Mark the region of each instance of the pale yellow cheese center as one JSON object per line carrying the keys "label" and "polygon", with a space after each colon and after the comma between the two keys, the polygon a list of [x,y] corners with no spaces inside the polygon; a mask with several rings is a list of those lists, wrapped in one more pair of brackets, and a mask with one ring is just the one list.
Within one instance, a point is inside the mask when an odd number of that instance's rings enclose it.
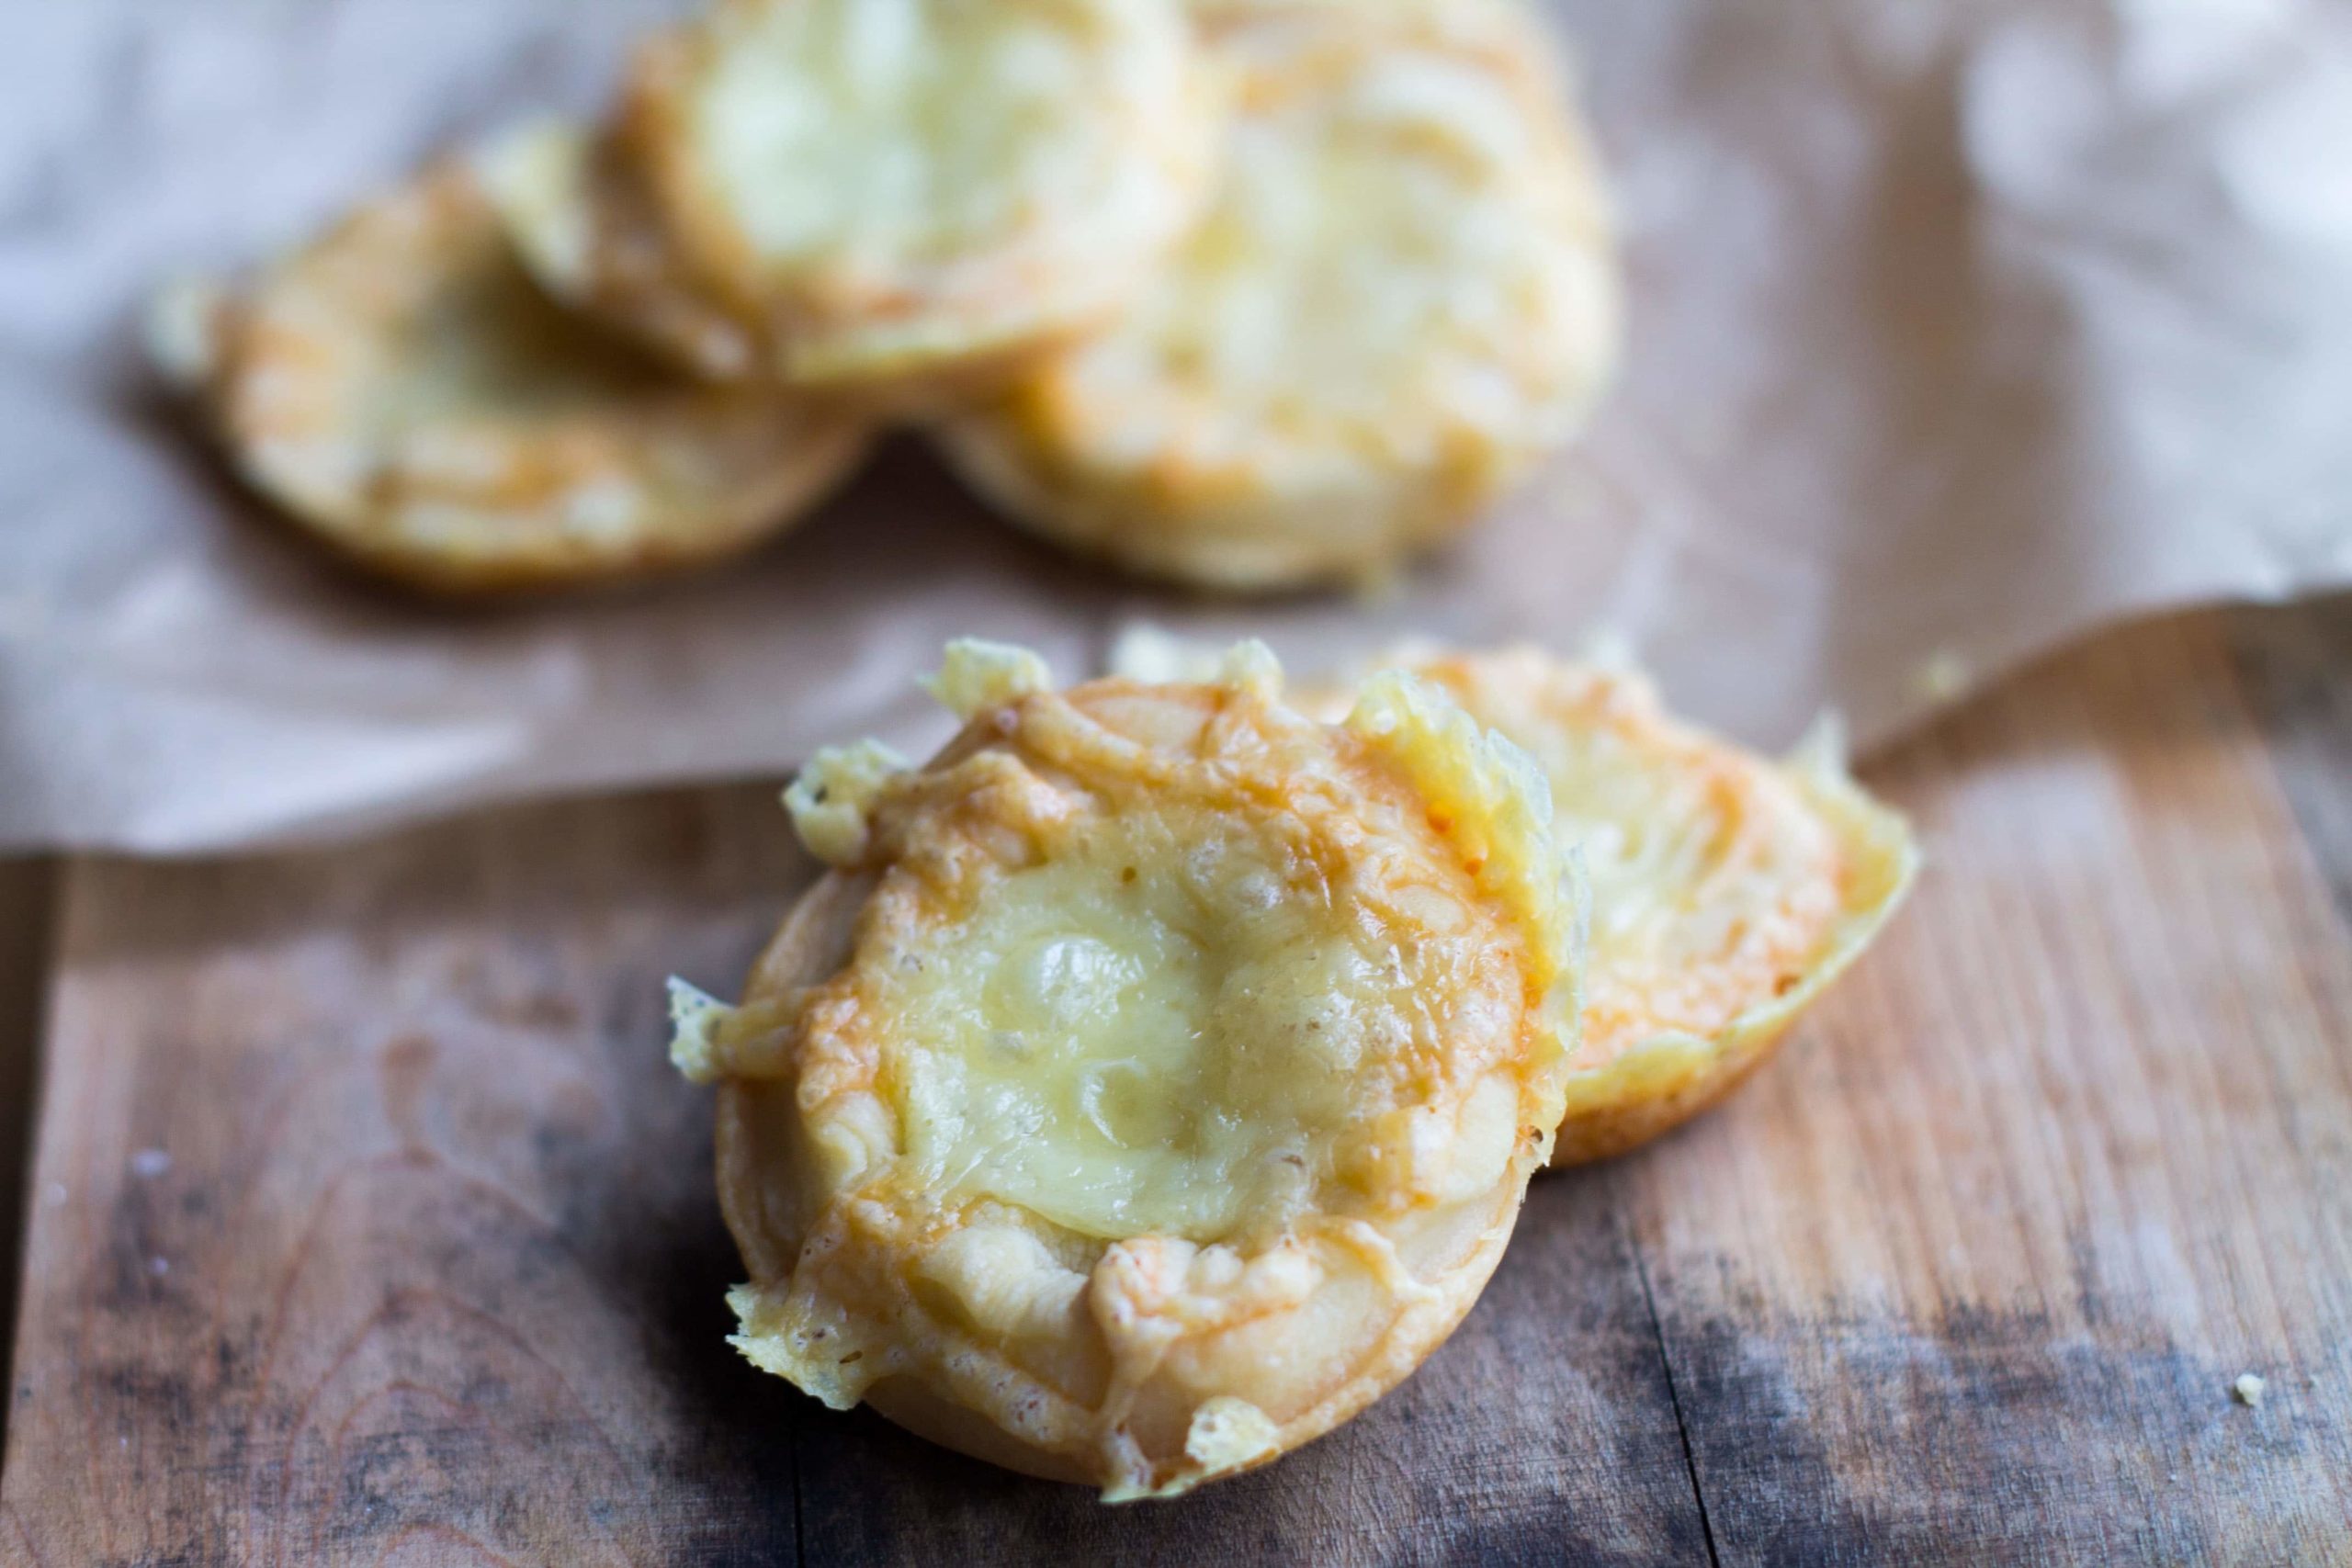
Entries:
{"label": "pale yellow cheese center", "polygon": [[976,235],[1004,234],[1027,220],[1037,193],[1081,186],[1097,153],[1077,111],[1100,96],[1100,63],[1086,46],[1103,25],[1088,6],[1023,6],[968,0],[861,0],[857,3],[763,6],[729,31],[695,98],[692,130],[702,157],[731,214],[761,254],[784,261],[837,254],[883,265],[943,259]]}
{"label": "pale yellow cheese center", "polygon": [[1341,1158],[1353,1119],[1394,1086],[1391,1067],[1437,1026],[1414,943],[1390,921],[1341,905],[1309,858],[1236,813],[1172,807],[1090,820],[1047,861],[990,880],[969,919],[950,924],[889,965],[898,1035],[909,1043],[899,1099],[909,1150],[928,1184],[1017,1203],[1074,1231],[1108,1239],[1158,1233],[1206,1241],[1292,1214]]}

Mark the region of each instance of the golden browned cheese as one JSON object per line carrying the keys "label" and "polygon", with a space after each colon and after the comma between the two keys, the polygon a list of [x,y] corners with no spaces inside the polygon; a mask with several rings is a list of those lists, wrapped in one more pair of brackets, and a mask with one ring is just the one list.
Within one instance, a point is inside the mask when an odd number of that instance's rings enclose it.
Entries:
{"label": "golden browned cheese", "polygon": [[552,304],[530,283],[470,168],[448,162],[358,210],[241,290],[195,285],[168,294],[153,322],[158,363],[198,398],[243,477],[313,535],[367,568],[428,590],[459,592],[549,587],[633,577],[739,552],[790,525],[846,475],[868,446],[868,423],[784,395],[700,387]]}
{"label": "golden browned cheese", "polygon": [[807,840],[836,866],[797,909],[734,1010],[682,991],[676,1058],[690,1076],[720,1080],[719,1187],[752,1278],[734,1296],[744,1353],[837,1408],[864,1400],[922,1434],[1020,1470],[1097,1485],[1112,1499],[1171,1493],[1270,1458],[1326,1431],[1399,1381],[1453,1328],[1491,1272],[1557,1120],[1577,1002],[1580,902],[1528,762],[1408,677],[1374,682],[1343,724],[1317,724],[1284,705],[1270,658],[1244,652],[1213,682],[1158,685],[1113,679],[1055,694],[1025,655],[959,644],[939,689],[968,721],[962,737],[920,771],[869,745],[822,755],[788,797]]}
{"label": "golden browned cheese", "polygon": [[[1205,199],[1220,119],[1216,95],[1177,0],[718,0],[703,17],[647,44],[632,70],[614,146],[626,177],[589,193],[642,205],[642,216],[591,228],[658,232],[663,295],[694,295],[738,324],[749,375],[854,389],[920,387],[1004,363],[1107,319],[1131,299]],[[613,266],[591,257],[584,272],[610,276]]]}
{"label": "golden browned cheese", "polygon": [[1609,222],[1595,165],[1540,28],[1508,0],[1225,0],[1195,6],[1212,54],[1230,77],[1235,113],[1214,206],[1119,323],[1048,356],[1001,391],[939,422],[942,447],[975,486],[1035,531],[1139,572],[1239,591],[1379,578],[1464,526],[1572,436],[1609,376],[1617,342],[1616,279]]}

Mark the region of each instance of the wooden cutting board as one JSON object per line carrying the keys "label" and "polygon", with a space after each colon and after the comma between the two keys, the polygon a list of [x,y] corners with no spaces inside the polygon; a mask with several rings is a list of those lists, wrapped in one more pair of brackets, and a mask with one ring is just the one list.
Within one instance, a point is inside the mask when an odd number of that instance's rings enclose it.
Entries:
{"label": "wooden cutting board", "polygon": [[[1890,936],[1736,1103],[1668,1142],[1605,1168],[1539,1180],[1508,1260],[1456,1338],[1363,1419],[1274,1466],[1176,1503],[1117,1508],[933,1450],[865,1415],[832,1416],[733,1357],[720,1295],[738,1271],[708,1190],[708,1103],[664,1065],[663,976],[729,988],[808,871],[766,790],[709,791],[503,812],[337,852],[164,867],[96,859],[66,867],[0,1511],[0,1556],[33,1563],[1138,1562],[1895,1562],[1985,1560],[2346,1562],[2352,1537],[2352,608],[2171,621],[2113,637],[2003,688],[1869,773],[1918,819],[1931,866]],[[2266,1380],[2258,1408],[2232,1396],[2244,1372]]]}

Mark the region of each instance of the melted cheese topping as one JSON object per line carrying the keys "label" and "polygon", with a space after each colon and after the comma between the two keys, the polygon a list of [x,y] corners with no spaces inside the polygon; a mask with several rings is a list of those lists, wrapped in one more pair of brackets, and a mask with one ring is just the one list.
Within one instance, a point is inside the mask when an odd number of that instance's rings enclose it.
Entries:
{"label": "melted cheese topping", "polygon": [[1105,313],[1132,295],[1136,276],[1175,238],[1204,197],[1216,119],[1181,10],[1165,0],[732,0],[695,28],[650,51],[639,83],[639,125],[673,228],[699,265],[756,316],[776,308],[798,319],[781,351],[788,376],[851,374],[871,355],[924,358],[989,349],[1009,335],[1047,331]]}
{"label": "melted cheese topping", "polygon": [[[1014,1202],[1072,1231],[1106,1239],[1153,1233],[1205,1240],[1278,1229],[1334,1185],[1390,1201],[1417,1184],[1474,1190],[1496,1179],[1514,1141],[1515,1117],[1477,1110],[1478,1149],[1432,1143],[1419,1130],[1472,1079],[1511,1032],[1506,1021],[1528,1004],[1522,975],[1467,938],[1487,899],[1514,909],[1550,943],[1520,957],[1546,980],[1533,998],[1555,1035],[1573,1029],[1576,915],[1547,842],[1540,782],[1430,690],[1399,679],[1374,691],[1350,724],[1419,788],[1418,809],[1451,829],[1470,868],[1456,886],[1418,873],[1395,888],[1337,874],[1355,838],[1261,804],[1272,779],[1209,772],[1182,786],[1146,791],[1062,784],[986,754],[963,765],[989,796],[1009,801],[1020,832],[950,871],[920,869],[948,849],[931,834],[968,809],[963,790],[934,779],[943,799],[892,830],[918,881],[923,911],[852,964],[862,1017],[888,1021],[900,1065],[888,1076],[910,1162],[903,1178],[923,1190]],[[935,687],[967,715],[1014,707],[1043,691],[1035,657],[983,642],[957,643]],[[1272,703],[1281,678],[1263,647],[1246,644],[1227,658],[1224,704]],[[1288,749],[1328,747],[1323,732],[1294,720]],[[1419,1137],[1430,1146],[1393,1160],[1388,1144]]]}
{"label": "melted cheese topping", "polygon": [[1085,108],[1099,104],[1097,73],[1123,25],[1149,13],[1136,8],[1006,6],[964,0],[868,0],[837,5],[803,3],[737,8],[727,45],[716,53],[693,108],[692,133],[707,159],[714,186],[763,258],[803,261],[842,246],[928,264],[952,258],[975,238],[1008,232],[1024,220],[1023,193],[1044,186],[1087,190],[1103,175],[1083,136]]}
{"label": "melted cheese topping", "polygon": [[[1178,808],[1090,821],[1052,843],[1044,863],[1008,873],[979,894],[967,918],[897,952],[881,998],[909,1043],[900,1103],[911,1156],[926,1188],[1013,1201],[1076,1232],[1106,1239],[1156,1233],[1208,1241],[1296,1211],[1303,1192],[1331,1177],[1364,1101],[1361,1083],[1430,1050],[1464,1002],[1423,1003],[1422,986],[1456,978],[1403,921],[1344,908],[1313,856],[1236,812]],[[1466,1004],[1502,1010],[1508,998],[1487,995]]]}

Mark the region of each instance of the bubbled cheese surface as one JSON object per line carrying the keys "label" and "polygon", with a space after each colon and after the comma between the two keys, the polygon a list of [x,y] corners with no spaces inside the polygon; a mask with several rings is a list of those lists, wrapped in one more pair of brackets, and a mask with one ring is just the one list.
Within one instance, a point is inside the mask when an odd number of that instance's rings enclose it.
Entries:
{"label": "bubbled cheese surface", "polygon": [[[1379,690],[1344,730],[1291,716],[1245,686],[1102,693],[1079,707],[1035,687],[1043,671],[1000,649],[966,644],[936,685],[949,699],[990,696],[1024,713],[1013,745],[913,779],[875,805],[894,864],[875,894],[875,917],[841,981],[843,1011],[825,1016],[847,1048],[877,1051],[909,1160],[892,1179],[926,1194],[1009,1201],[1089,1237],[1170,1235],[1198,1241],[1276,1234],[1317,1204],[1385,1211],[1491,1185],[1510,1156],[1517,1121],[1476,1096],[1484,1073],[1515,1079],[1527,1030],[1569,1034],[1573,922],[1556,861],[1528,858],[1542,831],[1539,778],[1494,756],[1455,708],[1410,685]],[[1430,822],[1447,823],[1464,864],[1430,852]]]}
{"label": "bubbled cheese surface", "polygon": [[1468,1003],[1505,1017],[1502,973],[1471,998],[1447,997],[1460,965],[1407,919],[1349,908],[1310,846],[1289,842],[1235,811],[1148,810],[1086,823],[1056,842],[1046,863],[1008,873],[979,894],[965,921],[895,953],[885,1000],[910,1046],[901,1103],[913,1159],[942,1188],[1012,1201],[1080,1233],[1107,1239],[1154,1232],[1210,1240],[1295,1213],[1306,1191],[1329,1178],[1350,1140],[1351,1118],[1439,1044],[1432,1036]]}

